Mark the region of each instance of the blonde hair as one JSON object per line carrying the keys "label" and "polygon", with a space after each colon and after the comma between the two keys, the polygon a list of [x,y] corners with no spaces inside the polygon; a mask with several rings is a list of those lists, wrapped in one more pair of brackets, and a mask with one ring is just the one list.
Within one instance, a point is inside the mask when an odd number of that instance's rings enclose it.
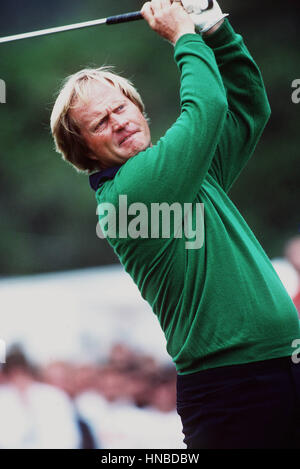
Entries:
{"label": "blonde hair", "polygon": [[62,155],[63,159],[73,165],[78,172],[90,173],[101,169],[101,161],[92,159],[88,156],[91,152],[87,146],[80,132],[80,128],[71,116],[69,111],[79,102],[86,102],[92,81],[96,81],[107,84],[108,83],[118,89],[137,106],[146,118],[144,105],[140,95],[129,80],[112,72],[113,67],[104,66],[99,68],[86,68],[66,78],[55,102],[51,115],[50,122],[51,130],[55,143],[56,151]]}

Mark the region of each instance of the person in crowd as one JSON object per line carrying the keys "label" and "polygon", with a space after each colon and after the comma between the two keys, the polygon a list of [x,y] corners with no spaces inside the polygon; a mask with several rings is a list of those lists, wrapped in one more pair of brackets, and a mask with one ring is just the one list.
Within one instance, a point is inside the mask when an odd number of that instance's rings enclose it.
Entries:
{"label": "person in crowd", "polygon": [[292,298],[296,308],[298,312],[300,318],[300,235],[294,237],[289,240],[285,247],[285,256],[286,258],[294,268],[298,278],[298,285],[297,289]]}
{"label": "person in crowd", "polygon": [[76,367],[70,363],[60,361],[49,363],[42,369],[42,374],[44,382],[61,390],[66,393],[70,400],[80,436],[79,449],[92,449],[99,448],[101,444],[94,433],[93,429],[84,418],[77,409],[75,397],[78,391],[76,384]]}
{"label": "person in crowd", "polygon": [[6,361],[2,366],[5,382],[0,388],[0,448],[9,449],[77,449],[79,445],[79,434],[71,402],[66,394],[55,387],[42,383],[36,369],[32,366],[19,346],[13,346],[7,354]]}

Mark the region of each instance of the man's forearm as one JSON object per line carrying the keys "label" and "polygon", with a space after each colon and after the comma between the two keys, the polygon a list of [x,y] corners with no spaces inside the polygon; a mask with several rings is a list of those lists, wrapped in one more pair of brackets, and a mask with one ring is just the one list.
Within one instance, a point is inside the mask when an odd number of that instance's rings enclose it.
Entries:
{"label": "man's forearm", "polygon": [[220,138],[215,157],[212,163],[211,172],[221,185],[225,191],[229,190],[252,154],[265,126],[270,114],[270,109],[263,81],[259,70],[256,64],[245,45],[241,36],[235,33],[227,19],[215,33],[210,36],[203,38],[214,52],[217,64],[227,93],[228,111],[221,138]]}
{"label": "man's forearm", "polygon": [[244,43],[243,39],[240,35],[235,33],[227,18],[222,25],[219,25],[218,29],[209,35],[204,36],[205,42],[214,52],[226,91],[229,108],[232,112],[240,113],[243,108],[246,112],[255,110],[259,113],[264,113],[269,114],[269,106],[262,77],[258,67]]}

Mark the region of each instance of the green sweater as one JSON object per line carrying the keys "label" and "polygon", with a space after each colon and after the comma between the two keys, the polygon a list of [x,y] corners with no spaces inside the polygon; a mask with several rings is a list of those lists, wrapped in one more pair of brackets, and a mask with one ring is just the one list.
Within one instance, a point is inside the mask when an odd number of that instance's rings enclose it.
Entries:
{"label": "green sweater", "polygon": [[[253,152],[270,114],[269,106],[260,72],[244,44],[241,36],[234,32],[227,19],[220,29],[205,40],[199,35],[185,34],[175,44],[175,60],[181,72],[181,113],[176,122],[156,144],[128,160],[118,171],[114,178],[101,185],[96,194],[97,204],[112,203],[119,213],[119,195],[126,195],[128,205],[141,201],[148,209],[154,203],[192,203],[193,226],[196,226],[196,204],[204,204],[204,242],[200,249],[187,249],[185,236],[175,237],[176,224],[169,238],[107,237],[124,267],[137,285],[143,297],[151,306],[165,334],[168,352],[172,358],[179,374],[187,374],[210,368],[256,361],[291,355],[291,342],[300,336],[297,312],[264,251],[237,209],[226,194]],[[100,215],[99,221],[104,229],[104,218]],[[135,217],[129,215],[128,222]]]}

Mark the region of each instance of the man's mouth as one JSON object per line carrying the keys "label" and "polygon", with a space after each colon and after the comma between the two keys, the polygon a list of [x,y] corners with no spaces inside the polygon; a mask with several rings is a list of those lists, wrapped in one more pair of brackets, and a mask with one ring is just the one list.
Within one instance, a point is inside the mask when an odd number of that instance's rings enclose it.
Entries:
{"label": "man's mouth", "polygon": [[119,145],[120,146],[126,142],[128,140],[136,133],[138,132],[137,130],[129,133],[120,140]]}

